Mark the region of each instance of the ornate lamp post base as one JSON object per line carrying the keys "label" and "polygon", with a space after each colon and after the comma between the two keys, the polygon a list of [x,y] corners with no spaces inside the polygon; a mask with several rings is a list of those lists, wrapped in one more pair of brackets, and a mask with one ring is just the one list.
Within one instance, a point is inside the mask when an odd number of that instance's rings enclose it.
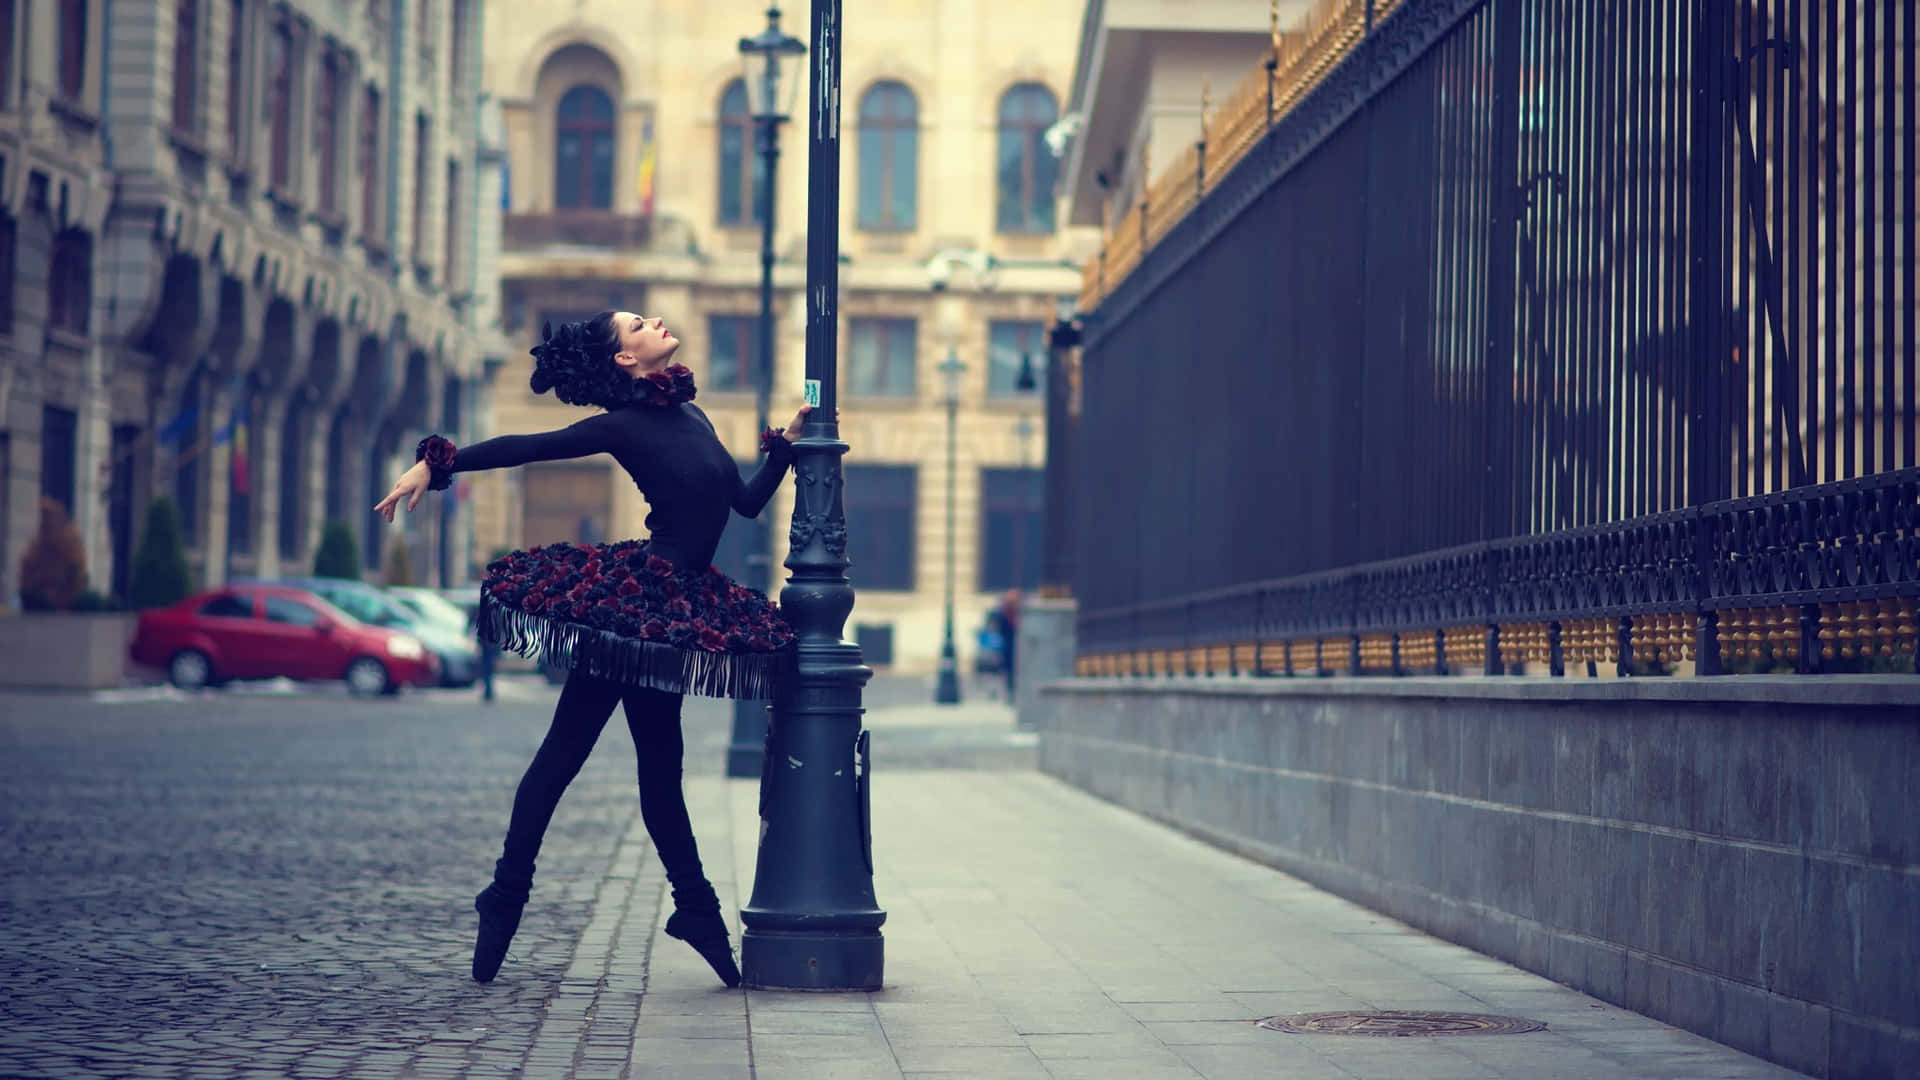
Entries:
{"label": "ornate lamp post base", "polygon": [[[761,834],[752,899],[741,909],[743,982],[751,989],[876,990],[882,986],[884,951],[880,928],[886,917],[875,898],[872,875],[869,735],[862,730],[861,688],[872,674],[851,642],[802,642],[797,649],[797,667],[774,706],[768,748],[768,766],[761,786]],[[851,589],[815,589],[793,583],[783,590],[782,602],[819,617],[851,606]]]}
{"label": "ornate lamp post base", "polygon": [[[743,983],[750,988],[768,990],[878,990],[882,988],[883,938],[877,931],[864,935],[755,932],[743,939],[743,958],[749,958],[743,970]],[[745,948],[746,940],[754,943],[751,951]]]}

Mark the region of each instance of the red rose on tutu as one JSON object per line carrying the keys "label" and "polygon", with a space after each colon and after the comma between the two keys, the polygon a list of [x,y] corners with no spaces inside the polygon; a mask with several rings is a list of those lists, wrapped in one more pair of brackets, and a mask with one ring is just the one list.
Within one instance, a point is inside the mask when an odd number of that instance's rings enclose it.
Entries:
{"label": "red rose on tutu", "polygon": [[658,618],[651,618],[642,624],[640,631],[642,638],[649,640],[664,640],[668,633],[668,625],[662,620]]}
{"label": "red rose on tutu", "polygon": [[628,578],[620,584],[617,591],[620,596],[630,598],[642,594],[642,586],[632,578]]}
{"label": "red rose on tutu", "polygon": [[670,575],[673,571],[673,564],[669,561],[658,556],[649,555],[646,564],[646,569],[656,575],[664,577]]}
{"label": "red rose on tutu", "polygon": [[536,592],[530,592],[522,598],[520,606],[523,611],[530,614],[538,614],[546,607],[546,600]]}
{"label": "red rose on tutu", "polygon": [[690,619],[693,613],[692,605],[683,596],[672,599],[665,605],[665,609],[668,614],[679,619]]}
{"label": "red rose on tutu", "polygon": [[727,635],[713,628],[707,628],[699,632],[698,641],[701,648],[707,651],[717,652],[724,651],[727,643]]}

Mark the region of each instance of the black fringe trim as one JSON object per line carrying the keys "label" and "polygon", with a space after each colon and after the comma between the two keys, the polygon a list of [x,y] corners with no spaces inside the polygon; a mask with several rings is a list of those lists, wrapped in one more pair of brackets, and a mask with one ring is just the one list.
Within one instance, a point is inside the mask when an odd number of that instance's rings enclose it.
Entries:
{"label": "black fringe trim", "polygon": [[489,594],[482,593],[478,620],[481,637],[505,650],[540,662],[551,663],[623,684],[697,696],[753,700],[772,699],[786,651],[736,654],[681,649],[667,644],[636,639],[548,616],[531,614],[504,605]]}

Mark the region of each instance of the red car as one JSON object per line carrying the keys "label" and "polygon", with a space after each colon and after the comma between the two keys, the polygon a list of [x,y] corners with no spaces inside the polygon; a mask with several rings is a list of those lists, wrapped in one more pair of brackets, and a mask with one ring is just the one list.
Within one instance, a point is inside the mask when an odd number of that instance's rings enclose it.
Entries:
{"label": "red car", "polygon": [[298,680],[343,680],[356,696],[393,693],[402,685],[433,686],[437,681],[435,662],[419,640],[406,634],[362,624],[303,589],[265,585],[240,585],[206,591],[167,608],[141,612],[130,653],[134,663],[165,669],[172,684],[184,688],[215,686],[228,681],[283,677]]}

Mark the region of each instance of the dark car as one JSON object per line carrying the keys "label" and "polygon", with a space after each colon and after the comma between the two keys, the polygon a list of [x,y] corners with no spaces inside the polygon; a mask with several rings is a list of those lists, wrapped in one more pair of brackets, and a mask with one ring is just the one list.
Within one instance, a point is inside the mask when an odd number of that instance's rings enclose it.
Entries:
{"label": "dark car", "polygon": [[233,585],[196,594],[170,607],[141,612],[130,651],[134,663],[165,669],[172,684],[185,688],[217,686],[229,681],[280,678],[299,680],[343,680],[358,697],[395,692],[401,685],[434,686],[438,679],[437,664],[416,636],[366,625],[304,590],[267,585]]}

